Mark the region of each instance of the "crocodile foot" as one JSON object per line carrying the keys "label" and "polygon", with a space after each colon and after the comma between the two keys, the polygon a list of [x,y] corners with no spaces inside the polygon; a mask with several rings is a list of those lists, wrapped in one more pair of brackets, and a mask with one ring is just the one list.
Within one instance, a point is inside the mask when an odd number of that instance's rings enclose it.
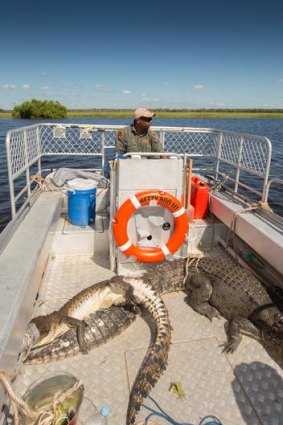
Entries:
{"label": "crocodile foot", "polygon": [[211,322],[214,317],[216,318],[220,318],[220,314],[219,311],[208,303],[206,302],[199,304],[195,304],[192,299],[191,301],[189,295],[185,300],[189,306],[193,308],[196,312],[207,317]]}
{"label": "crocodile foot", "polygon": [[66,316],[64,316],[61,320],[69,326],[75,328],[77,333],[77,338],[79,347],[82,354],[87,354],[89,351],[85,338],[85,331],[87,324],[83,321],[72,317]]}
{"label": "crocodile foot", "polygon": [[230,340],[218,346],[223,347],[222,352],[226,354],[231,354],[235,352],[239,345],[240,341],[237,340],[239,339],[232,339],[234,340]]}
{"label": "crocodile foot", "polygon": [[274,316],[274,325],[277,327],[282,327],[283,325],[283,314],[280,312],[278,313]]}
{"label": "crocodile foot", "polygon": [[246,335],[254,338],[260,340],[260,333],[258,329],[254,325],[251,321],[245,318],[238,317],[230,320],[228,324],[227,337],[228,341],[220,346],[224,347],[222,351],[227,354],[230,354],[236,351],[242,339],[242,335]]}
{"label": "crocodile foot", "polygon": [[208,302],[212,293],[212,286],[210,280],[200,274],[193,274],[190,278],[187,287],[188,291],[188,295],[185,300],[189,306],[193,308],[197,312],[205,316],[210,320],[214,317],[220,318],[220,314],[217,309],[210,305]]}

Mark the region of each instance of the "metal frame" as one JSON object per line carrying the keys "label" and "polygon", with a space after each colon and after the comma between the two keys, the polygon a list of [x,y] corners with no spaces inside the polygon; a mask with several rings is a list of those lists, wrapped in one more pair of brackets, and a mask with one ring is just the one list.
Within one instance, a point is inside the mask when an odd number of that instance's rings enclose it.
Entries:
{"label": "metal frame", "polygon": [[[53,156],[92,156],[100,160],[102,169],[104,168],[107,149],[114,149],[117,130],[125,126],[119,125],[87,125],[48,123],[44,123],[8,131],[6,139],[7,160],[12,217],[17,213],[17,202],[21,199],[23,205],[27,204],[35,189],[30,180],[30,168],[35,165],[37,175],[42,173],[41,163],[42,157]],[[234,183],[234,190],[237,194],[240,186],[260,196],[263,202],[267,202],[268,192],[267,188],[271,157],[271,142],[265,137],[215,129],[183,127],[161,127],[155,126],[151,128],[158,133],[159,137],[165,148],[166,152],[171,152],[183,157],[185,166],[188,158],[195,158],[202,161],[205,165],[205,159],[210,158],[215,162],[214,171],[217,179],[221,176],[221,166],[226,165],[234,169],[235,175],[226,177]],[[258,192],[252,187],[240,181],[242,172],[259,177],[263,182],[262,192]],[[20,186],[20,179],[25,175],[25,182],[15,194],[15,187]],[[205,166],[200,168],[194,167],[194,172],[206,170]]]}

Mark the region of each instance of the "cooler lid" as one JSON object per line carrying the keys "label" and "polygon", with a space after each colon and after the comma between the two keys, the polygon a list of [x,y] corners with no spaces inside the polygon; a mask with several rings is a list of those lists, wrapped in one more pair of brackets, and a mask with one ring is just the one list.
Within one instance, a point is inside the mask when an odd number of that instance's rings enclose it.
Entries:
{"label": "cooler lid", "polygon": [[97,181],[90,179],[77,178],[69,180],[66,182],[68,190],[69,189],[76,190],[89,190],[93,189],[97,187]]}

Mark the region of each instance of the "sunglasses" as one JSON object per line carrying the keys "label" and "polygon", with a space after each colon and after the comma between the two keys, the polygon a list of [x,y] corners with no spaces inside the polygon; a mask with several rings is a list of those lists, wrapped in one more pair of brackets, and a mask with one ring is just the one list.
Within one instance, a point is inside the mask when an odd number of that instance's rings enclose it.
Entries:
{"label": "sunglasses", "polygon": [[151,122],[152,120],[152,118],[148,117],[141,117],[140,119],[147,122]]}

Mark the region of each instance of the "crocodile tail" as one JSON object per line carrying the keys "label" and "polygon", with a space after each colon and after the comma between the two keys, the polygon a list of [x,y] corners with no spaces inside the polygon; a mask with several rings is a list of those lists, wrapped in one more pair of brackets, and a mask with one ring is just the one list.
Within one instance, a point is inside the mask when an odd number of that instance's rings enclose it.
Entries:
{"label": "crocodile tail", "polygon": [[150,270],[142,276],[144,283],[151,285],[158,294],[163,294],[183,290],[185,289],[185,284],[184,279],[186,272],[186,259],[180,259],[173,261],[167,261],[163,263],[156,265],[155,268]]}
{"label": "crocodile tail", "polygon": [[[95,312],[85,319],[86,326],[85,331],[85,338],[88,350],[103,344],[118,335],[130,325],[135,320],[136,315],[122,307],[113,306],[107,309]],[[63,335],[54,340],[48,345],[31,350],[24,363],[29,364],[40,364],[64,359],[81,353],[77,337],[76,329],[72,328]]]}
{"label": "crocodile tail", "polygon": [[140,298],[138,302],[144,305],[145,307],[153,317],[156,324],[156,336],[154,344],[149,348],[137,375],[135,381],[131,390],[128,407],[126,425],[133,425],[135,422],[136,415],[139,411],[143,401],[148,395],[166,368],[168,359],[169,348],[171,340],[171,329],[167,310],[162,300],[150,286],[144,284],[142,280],[131,278],[125,278],[125,281],[131,284],[134,289],[134,297],[137,292],[144,295],[144,298]]}

